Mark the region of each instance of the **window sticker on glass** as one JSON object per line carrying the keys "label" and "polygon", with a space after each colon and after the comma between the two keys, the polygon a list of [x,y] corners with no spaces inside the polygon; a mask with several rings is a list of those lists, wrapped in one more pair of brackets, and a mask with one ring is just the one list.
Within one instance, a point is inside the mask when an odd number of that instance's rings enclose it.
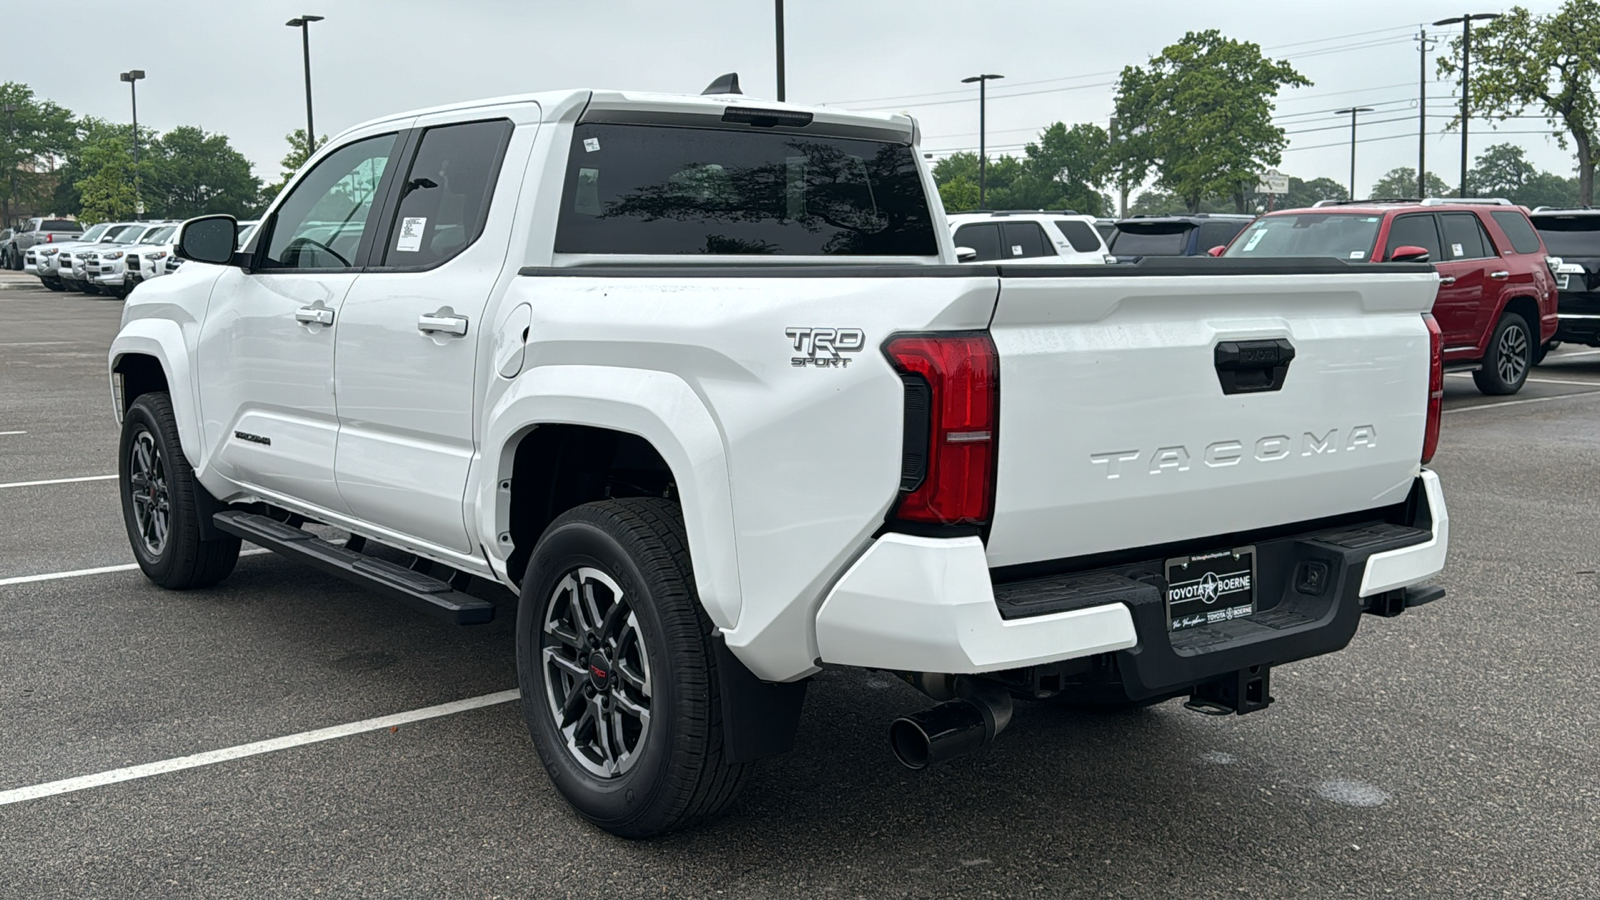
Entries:
{"label": "window sticker on glass", "polygon": [[401,225],[395,249],[398,252],[416,252],[420,251],[423,234],[427,223],[427,217],[406,217],[401,220]]}
{"label": "window sticker on glass", "polygon": [[1011,245],[1011,251],[1014,256],[1021,256],[1025,253],[1022,245]]}
{"label": "window sticker on glass", "polygon": [[1366,252],[1357,250],[1358,251],[1352,251],[1348,254],[1350,259],[1363,259]]}
{"label": "window sticker on glass", "polygon": [[1267,232],[1265,228],[1260,228],[1251,236],[1243,248],[1244,252],[1252,252],[1265,236]]}
{"label": "window sticker on glass", "polygon": [[600,148],[600,143],[598,138],[591,137],[584,139],[583,144],[586,152],[597,152]]}
{"label": "window sticker on glass", "polygon": [[1453,257],[1461,257],[1465,255],[1462,243],[1454,243],[1451,245]]}

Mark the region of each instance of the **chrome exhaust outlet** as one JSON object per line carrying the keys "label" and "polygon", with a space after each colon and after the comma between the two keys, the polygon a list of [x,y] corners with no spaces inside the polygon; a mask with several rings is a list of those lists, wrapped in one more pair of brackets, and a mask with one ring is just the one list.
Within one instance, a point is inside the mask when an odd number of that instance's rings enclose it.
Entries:
{"label": "chrome exhaust outlet", "polygon": [[890,745],[899,761],[908,768],[916,770],[986,747],[1009,723],[1013,712],[1010,692],[1000,684],[969,677],[957,677],[953,686],[956,698],[892,722],[889,731]]}

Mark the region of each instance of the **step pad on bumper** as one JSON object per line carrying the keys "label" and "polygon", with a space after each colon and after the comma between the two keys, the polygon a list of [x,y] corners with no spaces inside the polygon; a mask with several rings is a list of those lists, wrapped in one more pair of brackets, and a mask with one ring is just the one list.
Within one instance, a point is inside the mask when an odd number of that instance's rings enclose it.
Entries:
{"label": "step pad on bumper", "polygon": [[481,624],[493,619],[494,604],[453,589],[449,583],[402,566],[327,542],[311,533],[265,516],[238,510],[226,510],[213,516],[214,525],[220,530],[364,587],[455,624]]}

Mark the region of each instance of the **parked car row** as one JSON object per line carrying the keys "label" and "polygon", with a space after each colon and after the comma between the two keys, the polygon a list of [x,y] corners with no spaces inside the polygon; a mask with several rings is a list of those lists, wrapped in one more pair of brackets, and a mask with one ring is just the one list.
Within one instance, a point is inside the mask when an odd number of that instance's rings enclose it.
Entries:
{"label": "parked car row", "polygon": [[35,217],[23,221],[21,225],[0,231],[0,269],[17,270],[24,268],[24,256],[30,248],[75,240],[83,233],[82,226],[75,220],[63,217]]}
{"label": "parked car row", "polygon": [[[74,236],[74,240],[36,244],[25,252],[19,268],[40,278],[44,286],[53,291],[77,291],[123,298],[142,282],[176,271],[181,261],[174,252],[179,221],[100,223]],[[248,236],[250,223],[241,223],[241,241]]]}

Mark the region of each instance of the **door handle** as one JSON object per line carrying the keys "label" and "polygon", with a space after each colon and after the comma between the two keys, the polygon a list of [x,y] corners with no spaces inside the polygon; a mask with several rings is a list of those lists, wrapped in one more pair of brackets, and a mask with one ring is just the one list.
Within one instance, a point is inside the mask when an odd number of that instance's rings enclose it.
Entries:
{"label": "door handle", "polygon": [[1505,270],[1490,272],[1489,278],[1497,280],[1506,280],[1509,276],[1509,272]]}
{"label": "door handle", "polygon": [[461,336],[466,335],[468,328],[468,319],[463,316],[440,314],[424,314],[419,317],[417,326],[419,331],[427,334],[440,333]]}
{"label": "door handle", "polygon": [[1440,276],[1440,286],[1447,286],[1455,283],[1457,280],[1455,276]]}
{"label": "door handle", "polygon": [[310,306],[300,308],[296,311],[295,316],[297,322],[307,324],[332,325],[334,318],[334,310],[322,307]]}

